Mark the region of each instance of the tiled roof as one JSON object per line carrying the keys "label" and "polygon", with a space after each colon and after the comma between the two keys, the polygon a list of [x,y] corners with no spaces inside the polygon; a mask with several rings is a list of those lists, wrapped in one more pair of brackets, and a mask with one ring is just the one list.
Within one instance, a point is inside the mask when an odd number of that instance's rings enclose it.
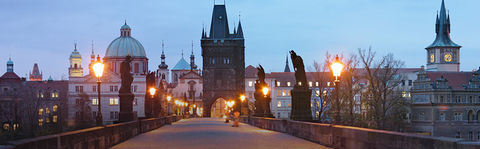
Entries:
{"label": "tiled roof", "polygon": [[473,72],[433,72],[427,71],[426,73],[428,78],[434,83],[433,81],[435,81],[443,76],[448,82],[448,84],[452,89],[456,90],[460,90],[464,89],[463,85],[467,85],[470,80],[471,80],[473,76]]}
{"label": "tiled roof", "polygon": [[3,74],[0,78],[3,79],[20,79],[20,77],[16,74],[13,72],[7,72]]}

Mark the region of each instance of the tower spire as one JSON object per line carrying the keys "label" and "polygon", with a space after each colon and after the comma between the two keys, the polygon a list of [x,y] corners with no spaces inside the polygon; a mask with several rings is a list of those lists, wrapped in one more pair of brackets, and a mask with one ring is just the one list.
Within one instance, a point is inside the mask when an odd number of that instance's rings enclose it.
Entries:
{"label": "tower spire", "polygon": [[194,44],[192,39],[191,45],[191,49],[190,64],[191,70],[193,70],[197,69],[197,66],[195,64],[195,57],[193,52],[193,48]]}
{"label": "tower spire", "polygon": [[448,14],[447,16],[447,13],[444,0],[442,0],[441,7],[439,13],[437,13],[436,24],[435,23],[436,33],[436,38],[434,42],[426,48],[440,47],[444,47],[446,46],[451,47],[462,47],[452,41],[450,37],[450,18]]}
{"label": "tower spire", "polygon": [[94,62],[95,60],[94,47],[94,43],[92,39],[91,48],[91,62]]}
{"label": "tower spire", "polygon": [[161,63],[158,67],[160,68],[158,69],[167,69],[168,67],[168,66],[165,61],[166,55],[165,57],[164,50],[164,40],[162,40],[162,50],[161,59]]}
{"label": "tower spire", "polygon": [[285,67],[284,72],[291,72],[289,68],[288,61],[288,53],[286,56],[286,63]]}

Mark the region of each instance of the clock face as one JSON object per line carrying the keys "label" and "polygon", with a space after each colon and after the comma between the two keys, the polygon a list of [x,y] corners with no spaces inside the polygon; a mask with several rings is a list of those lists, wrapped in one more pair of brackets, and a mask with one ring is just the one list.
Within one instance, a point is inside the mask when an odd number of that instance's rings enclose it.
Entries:
{"label": "clock face", "polygon": [[434,63],[435,62],[435,58],[434,54],[431,54],[430,57],[430,63]]}
{"label": "clock face", "polygon": [[444,60],[447,62],[451,62],[452,60],[452,55],[449,53],[448,53],[444,55]]}

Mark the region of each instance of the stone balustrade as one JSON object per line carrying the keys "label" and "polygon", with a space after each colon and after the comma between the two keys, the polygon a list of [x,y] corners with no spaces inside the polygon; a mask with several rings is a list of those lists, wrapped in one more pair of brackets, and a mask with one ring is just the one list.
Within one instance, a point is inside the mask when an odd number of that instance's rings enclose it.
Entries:
{"label": "stone balustrade", "polygon": [[10,146],[7,148],[18,149],[102,149],[109,148],[113,146],[138,135],[172,123],[183,118],[180,116],[171,116],[167,117],[144,119],[128,122],[108,125],[100,127],[95,127],[79,130],[44,136],[13,141],[9,142]]}
{"label": "stone balustrade", "polygon": [[480,149],[480,142],[468,142],[461,139],[455,138],[439,137],[425,136],[413,134],[371,129],[346,126],[328,124],[304,122],[260,117],[241,117],[241,121],[260,128],[280,132],[285,133],[330,147],[344,149]]}

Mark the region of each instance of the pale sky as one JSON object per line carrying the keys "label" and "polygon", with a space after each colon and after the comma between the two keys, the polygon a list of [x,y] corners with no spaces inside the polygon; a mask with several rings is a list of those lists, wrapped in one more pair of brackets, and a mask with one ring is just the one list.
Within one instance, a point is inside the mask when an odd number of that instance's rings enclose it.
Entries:
{"label": "pale sky", "polygon": [[[55,80],[68,77],[69,56],[73,49],[74,42],[78,42],[78,48],[84,58],[83,67],[87,68],[91,49],[91,41],[94,41],[95,52],[103,56],[110,42],[120,35],[119,30],[125,19],[132,29],[132,36],[141,42],[145,48],[149,62],[149,70],[155,70],[160,63],[161,41],[165,40],[166,60],[171,69],[181,57],[181,51],[185,50],[185,59],[190,55],[191,40],[194,40],[194,50],[197,65],[201,67],[200,43],[202,24],[209,28],[213,5],[213,0],[146,0],[138,1],[116,0],[68,0],[64,1],[12,0],[2,0],[0,4],[0,75],[6,71],[6,62],[10,55],[15,64],[15,73],[24,78],[32,68],[34,63],[37,62],[46,79],[51,75]],[[370,46],[381,55],[391,53],[405,62],[406,67],[419,67],[426,64],[426,47],[433,42],[435,35],[435,14],[440,8],[441,0],[284,0],[226,0],[227,11],[231,32],[241,16],[245,39],[246,66],[262,64],[267,71],[283,71],[287,51],[293,49],[303,58],[306,67],[312,66],[314,60],[323,61],[325,52],[335,53],[355,53],[358,48],[366,48]],[[478,68],[480,64],[477,60],[480,50],[480,22],[478,18],[480,1],[476,0],[446,0],[446,6],[450,13],[452,40],[461,46],[461,70],[468,71]]]}

